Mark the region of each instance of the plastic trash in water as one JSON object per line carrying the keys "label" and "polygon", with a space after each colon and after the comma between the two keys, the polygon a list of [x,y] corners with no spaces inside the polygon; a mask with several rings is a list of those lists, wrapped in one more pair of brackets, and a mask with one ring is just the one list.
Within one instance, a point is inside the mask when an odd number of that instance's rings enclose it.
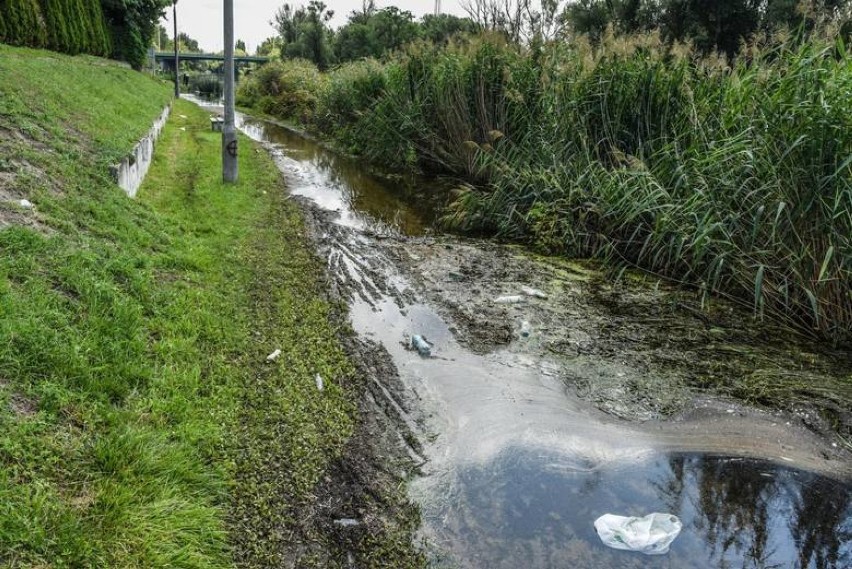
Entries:
{"label": "plastic trash in water", "polygon": [[679,534],[682,529],[682,524],[678,517],[670,514],[658,513],[653,513],[643,517],[627,517],[610,514],[603,515],[594,521],[594,526],[600,538],[605,545],[615,549],[640,552],[649,555],[659,555],[667,553],[671,544]]}
{"label": "plastic trash in water", "polygon": [[273,362],[279,358],[281,354],[281,349],[277,349],[267,356],[266,361],[269,362]]}
{"label": "plastic trash in water", "polygon": [[548,298],[547,294],[540,290],[525,286],[522,287],[522,291],[525,295],[542,299],[546,299]]}
{"label": "plastic trash in water", "polygon": [[321,375],[316,373],[315,378],[317,388],[320,392],[324,390],[324,381]]}
{"label": "plastic trash in water", "polygon": [[493,302],[500,304],[514,304],[519,303],[523,301],[523,297],[520,295],[509,295],[505,296],[501,296],[496,298]]}
{"label": "plastic trash in water", "polygon": [[520,336],[524,338],[528,338],[531,334],[532,330],[530,323],[527,321],[522,321],[520,329]]}
{"label": "plastic trash in water", "polygon": [[421,335],[414,335],[411,339],[411,347],[415,349],[421,356],[426,357],[431,356],[432,345]]}

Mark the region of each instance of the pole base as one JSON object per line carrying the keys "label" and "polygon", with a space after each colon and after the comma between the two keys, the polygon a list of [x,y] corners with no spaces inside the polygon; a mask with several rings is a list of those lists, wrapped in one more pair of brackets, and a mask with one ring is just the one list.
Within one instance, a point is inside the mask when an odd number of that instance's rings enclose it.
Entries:
{"label": "pole base", "polygon": [[238,141],[237,134],[234,130],[228,129],[226,124],[226,128],[223,130],[222,141],[223,177],[224,182],[229,183],[237,182],[238,176]]}

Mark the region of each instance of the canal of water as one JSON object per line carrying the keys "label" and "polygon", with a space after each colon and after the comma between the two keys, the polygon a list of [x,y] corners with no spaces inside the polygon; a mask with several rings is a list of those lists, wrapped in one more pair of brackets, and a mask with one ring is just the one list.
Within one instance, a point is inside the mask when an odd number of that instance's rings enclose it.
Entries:
{"label": "canal of water", "polygon": [[[239,116],[241,130],[270,149],[292,192],[329,213],[322,251],[335,278],[349,288],[352,326],[359,335],[383,345],[417,406],[408,417],[422,443],[423,474],[410,482],[410,494],[423,510],[423,532],[434,567],[528,568],[569,567],[751,568],[790,567],[829,569],[852,567],[852,493],[848,455],[831,455],[830,445],[807,434],[792,433],[778,417],[721,410],[680,422],[632,423],[602,412],[575,396],[562,380],[572,364],[512,346],[476,353],[456,338],[456,323],[418,293],[417,278],[400,258],[408,240],[422,244],[423,237],[437,234],[433,227],[446,187],[433,181],[382,177],[369,172],[357,161],[338,155],[282,126]],[[684,528],[667,555],[654,557],[609,549],[599,541],[592,524],[601,514],[641,515],[664,511],[681,517]],[[436,347],[436,357],[424,358],[407,348],[405,337],[414,333],[424,334]],[[585,375],[612,373],[612,362],[591,363],[583,361]],[[451,236],[440,243],[440,250],[454,247]]]}

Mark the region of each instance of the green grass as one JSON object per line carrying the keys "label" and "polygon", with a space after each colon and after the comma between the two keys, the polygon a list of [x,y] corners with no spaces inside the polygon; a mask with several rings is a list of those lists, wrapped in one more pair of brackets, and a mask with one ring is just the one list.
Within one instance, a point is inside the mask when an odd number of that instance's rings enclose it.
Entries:
{"label": "green grass", "polygon": [[[169,86],[102,60],[0,46],[0,190],[35,202],[35,213],[0,203],[0,216],[12,225],[0,229],[0,565],[14,567],[196,567],[265,566],[281,558],[287,545],[284,535],[274,535],[306,500],[330,461],[338,455],[354,426],[357,379],[340,346],[346,332],[333,324],[333,308],[320,294],[320,269],[306,242],[301,215],[285,198],[278,174],[269,157],[243,140],[240,184],[224,187],[219,174],[220,139],[210,132],[206,114],[188,103],[177,101],[148,178],[135,201],[127,198],[108,178],[108,164],[131,149],[169,100]],[[278,347],[284,352],[275,364],[266,364],[264,356]],[[326,390],[316,390],[314,374],[323,374]]]}

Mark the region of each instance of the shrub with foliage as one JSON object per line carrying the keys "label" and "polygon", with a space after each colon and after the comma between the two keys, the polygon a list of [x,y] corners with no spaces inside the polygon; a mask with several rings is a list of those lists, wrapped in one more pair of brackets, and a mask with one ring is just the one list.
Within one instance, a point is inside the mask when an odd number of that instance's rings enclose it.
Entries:
{"label": "shrub with foliage", "polygon": [[277,116],[285,119],[307,122],[312,120],[316,111],[317,101],[323,89],[325,79],[314,64],[306,60],[295,59],[282,62],[274,62],[263,66],[241,83],[237,93],[237,105],[255,108],[266,114]]}

